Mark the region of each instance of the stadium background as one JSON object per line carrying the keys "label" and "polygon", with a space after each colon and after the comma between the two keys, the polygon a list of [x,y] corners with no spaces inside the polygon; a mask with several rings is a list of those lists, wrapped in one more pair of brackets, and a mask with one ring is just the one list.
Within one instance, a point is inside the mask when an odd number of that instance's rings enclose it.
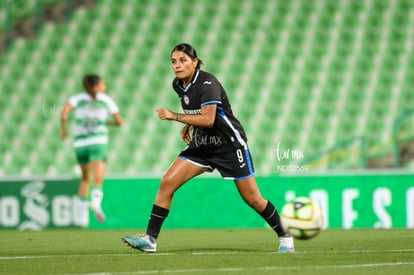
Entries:
{"label": "stadium background", "polygon": [[[158,121],[154,109],[160,105],[179,111],[179,103],[171,88],[172,74],[169,63],[170,49],[179,42],[188,42],[194,45],[205,64],[204,69],[217,75],[228,92],[234,111],[245,127],[248,134],[259,182],[271,197],[279,198],[278,205],[294,195],[312,195],[314,190],[325,190],[325,198],[317,197],[321,201],[328,201],[329,209],[344,209],[345,202],[354,201],[360,209],[370,209],[368,221],[355,224],[362,227],[414,227],[413,130],[414,99],[411,89],[414,83],[413,51],[414,3],[408,0],[274,1],[270,0],[188,1],[77,0],[11,1],[3,0],[0,17],[2,53],[0,57],[0,110],[2,119],[0,125],[0,175],[3,181],[0,202],[0,226],[7,228],[20,227],[26,218],[41,226],[60,226],[51,222],[60,219],[62,226],[73,226],[77,170],[70,139],[62,142],[59,138],[59,111],[70,95],[81,91],[80,77],[91,72],[102,75],[108,84],[108,93],[115,98],[125,119],[125,126],[111,131],[106,203],[117,218],[112,225],[119,227],[142,227],[147,217],[157,180],[183,146],[178,136],[180,124]],[[248,211],[238,199],[232,185],[216,179],[215,175],[197,181],[181,192],[182,204],[166,226],[178,227],[184,215],[192,214],[183,202],[211,193],[212,188],[223,188],[221,194],[202,197],[207,205],[234,206],[234,213]],[[50,217],[40,222],[24,211],[30,189],[50,202],[42,206]],[[144,213],[143,220],[131,222],[121,215],[125,210],[120,197]],[[354,227],[345,222],[342,216],[353,215],[352,206],[349,212],[339,211],[342,221],[328,221],[336,227]],[[210,226],[243,226],[228,221],[233,219],[225,217]],[[52,184],[65,180],[69,182],[54,193]],[[208,223],[183,224],[184,227],[208,227]],[[67,197],[55,205],[56,195]],[[246,226],[259,226],[257,219]],[[134,194],[143,194],[136,203]]]}

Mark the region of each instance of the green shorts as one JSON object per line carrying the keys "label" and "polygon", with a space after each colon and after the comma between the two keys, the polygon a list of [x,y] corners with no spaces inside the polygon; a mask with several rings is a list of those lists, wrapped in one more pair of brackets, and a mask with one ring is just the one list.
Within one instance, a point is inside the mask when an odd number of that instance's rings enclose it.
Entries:
{"label": "green shorts", "polygon": [[97,144],[95,145],[91,145],[75,148],[76,157],[79,164],[81,165],[85,165],[92,161],[106,161],[107,159],[108,144]]}

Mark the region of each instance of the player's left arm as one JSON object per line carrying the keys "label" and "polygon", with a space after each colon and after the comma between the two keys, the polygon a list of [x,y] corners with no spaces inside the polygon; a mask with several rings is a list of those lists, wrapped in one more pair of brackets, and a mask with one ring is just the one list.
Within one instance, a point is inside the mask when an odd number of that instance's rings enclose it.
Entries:
{"label": "player's left arm", "polygon": [[112,114],[112,119],[107,121],[107,125],[110,126],[121,126],[123,123],[123,119],[120,113],[118,105],[115,102],[111,97],[108,97],[107,100],[109,113]]}
{"label": "player's left arm", "polygon": [[66,103],[63,108],[60,115],[60,123],[61,127],[60,132],[60,136],[63,140],[67,135],[66,126],[66,122],[69,114],[73,109],[74,108],[72,104],[70,103]]}
{"label": "player's left arm", "polygon": [[120,113],[118,112],[112,115],[112,120],[108,120],[107,123],[108,126],[121,126],[123,123],[123,119]]}
{"label": "player's left arm", "polygon": [[165,108],[159,108],[156,110],[159,118],[162,120],[174,120],[186,124],[194,126],[208,128],[212,128],[214,124],[216,115],[217,105],[215,104],[210,104],[201,107],[201,114],[190,114],[176,113],[169,110]]}

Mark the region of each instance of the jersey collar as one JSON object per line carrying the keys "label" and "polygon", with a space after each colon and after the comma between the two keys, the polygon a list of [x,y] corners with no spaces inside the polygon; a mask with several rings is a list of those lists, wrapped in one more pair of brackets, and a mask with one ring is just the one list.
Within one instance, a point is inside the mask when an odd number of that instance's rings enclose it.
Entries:
{"label": "jersey collar", "polygon": [[185,89],[180,85],[179,86],[181,90],[185,93],[189,90],[191,86],[195,83],[198,77],[200,71],[201,70],[197,69],[193,77],[193,79]]}

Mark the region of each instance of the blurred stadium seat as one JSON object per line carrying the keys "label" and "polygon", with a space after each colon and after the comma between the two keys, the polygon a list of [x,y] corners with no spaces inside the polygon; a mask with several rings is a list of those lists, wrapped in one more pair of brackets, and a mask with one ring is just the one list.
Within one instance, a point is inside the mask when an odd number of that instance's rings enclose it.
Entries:
{"label": "blurred stadium seat", "polygon": [[[70,141],[60,141],[58,115],[61,107],[70,95],[81,91],[80,80],[83,74],[93,72],[102,75],[108,84],[108,91],[117,101],[125,118],[126,125],[119,129],[111,129],[111,146],[108,173],[159,173],[165,170],[183,146],[178,135],[180,125],[157,120],[154,110],[158,105],[179,111],[179,102],[171,88],[172,74],[169,63],[170,50],[176,44],[184,41],[194,45],[205,64],[204,69],[213,73],[222,81],[232,103],[236,115],[246,127],[258,174],[267,175],[274,172],[276,161],[275,150],[278,142],[285,148],[300,149],[306,157],[317,154],[343,140],[358,136],[367,137],[367,148],[380,146],[383,154],[391,150],[390,146],[381,147],[392,139],[392,123],[394,118],[405,111],[414,108],[413,92],[414,82],[413,52],[414,24],[414,2],[409,0],[376,1],[372,0],[290,0],[233,0],[225,1],[101,0],[94,9],[80,9],[73,12],[71,20],[62,25],[45,24],[37,38],[32,40],[16,40],[9,51],[0,57],[1,123],[1,174],[35,174],[72,173],[76,165]],[[360,163],[354,158],[345,159],[342,167],[359,167]]]}

